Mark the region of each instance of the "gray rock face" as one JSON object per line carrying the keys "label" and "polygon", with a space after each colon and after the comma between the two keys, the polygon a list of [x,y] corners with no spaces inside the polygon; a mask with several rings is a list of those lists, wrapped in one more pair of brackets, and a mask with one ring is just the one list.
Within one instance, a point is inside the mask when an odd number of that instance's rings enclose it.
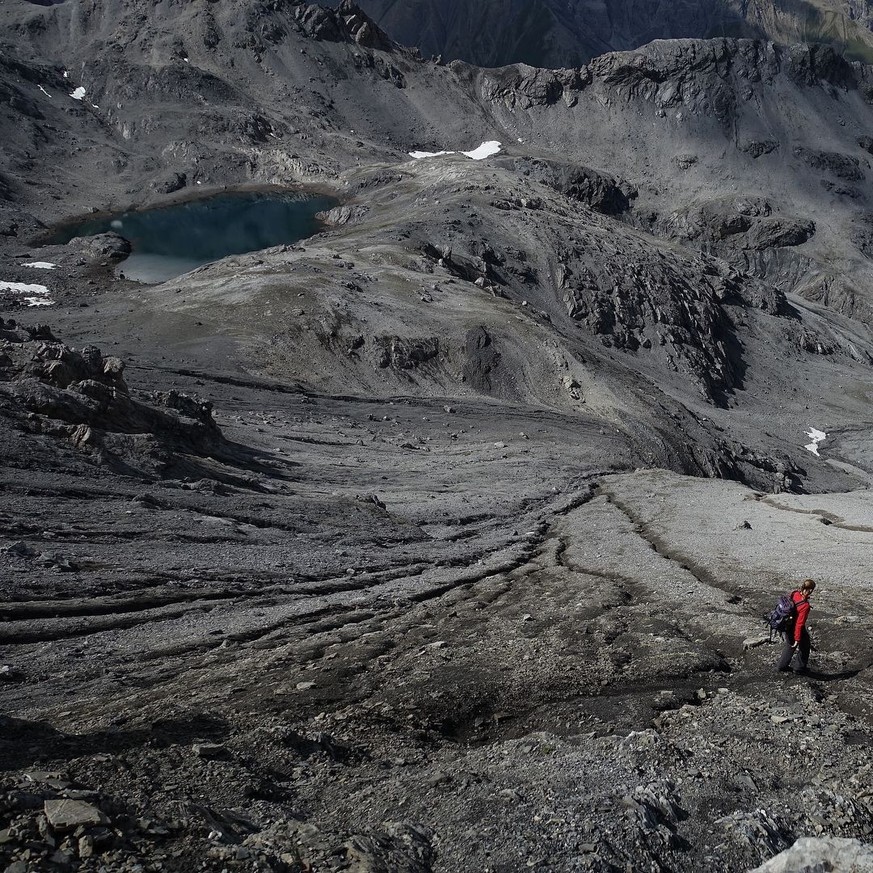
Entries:
{"label": "gray rock face", "polygon": [[788,248],[802,245],[814,236],[816,229],[814,221],[772,216],[772,204],[763,198],[743,197],[713,200],[686,212],[675,213],[657,230],[673,238],[707,244],[710,249],[725,255],[732,249],[762,251],[777,248]]}
{"label": "gray rock face", "polygon": [[865,178],[865,174],[860,168],[859,158],[849,155],[833,152],[811,150],[799,146],[794,149],[794,154],[806,163],[811,169],[823,171],[841,179],[854,182],[861,181]]}
{"label": "gray rock face", "polygon": [[[48,313],[18,309],[0,323],[0,644],[6,666],[0,722],[0,869],[425,873],[429,871],[738,871],[756,867],[805,833],[870,840],[870,591],[873,574],[870,297],[871,71],[824,47],[781,47],[755,40],[666,41],[564,70],[429,63],[391,42],[350,2],[332,10],[290,0],[155,3],[150,0],[80,0],[49,6],[0,2],[1,283],[47,282],[57,302]],[[162,200],[184,178],[186,195],[241,185],[311,186],[341,199],[322,230],[301,243],[225,258],[157,287],[136,286],[113,271],[124,245],[117,237],[41,248],[31,231],[76,213]],[[822,581],[811,676],[776,676],[776,649],[762,641],[760,613],[807,574]],[[44,804],[65,799],[103,810],[112,822],[53,830]],[[462,154],[485,140],[501,140],[502,155],[476,161]],[[410,150],[456,152],[412,161]]]}
{"label": "gray rock face", "polygon": [[628,211],[637,195],[637,190],[627,182],[587,167],[539,159],[521,158],[510,161],[506,159],[498,161],[501,165],[509,165],[524,176],[535,180],[551,187],[573,200],[584,204],[595,211],[608,215],[619,215]]}
{"label": "gray rock face", "polygon": [[[784,291],[798,291],[867,318],[864,288],[871,286],[871,264],[847,231],[872,195],[865,146],[873,75],[867,67],[850,64],[828,45],[781,47],[751,40],[660,41],[634,51],[601,56],[584,65],[556,71],[521,65],[482,71],[458,62],[439,68],[392,43],[352,3],[334,11],[303,3],[250,5],[236,15],[232,3],[190,6],[182,36],[177,18],[150,6],[147,26],[141,27],[133,8],[100,0],[101,15],[84,15],[76,4],[44,8],[19,3],[0,9],[9,49],[0,64],[0,76],[10,97],[3,105],[9,132],[0,168],[15,214],[0,212],[0,230],[19,240],[42,222],[91,208],[91,183],[69,185],[73,177],[97,177],[108,199],[159,198],[184,179],[186,189],[209,184],[325,182],[362,161],[401,162],[409,149],[467,149],[486,139],[500,138],[515,159],[542,163],[532,171],[583,203],[656,232],[668,226],[670,215],[694,212],[702,202],[733,196],[764,196],[771,204],[775,227],[744,228],[734,220],[717,231],[737,238],[712,252]],[[102,15],[126,45],[123,55],[104,64]],[[85,63],[87,100],[74,101],[63,73]],[[21,174],[37,173],[54,194],[40,200],[39,219],[29,216],[35,196]],[[93,142],[95,120],[113,132],[115,147]],[[829,221],[810,236],[814,213],[828,209]],[[88,164],[76,165],[78,150],[88,150]],[[52,147],[33,151],[31,142],[44,139]],[[187,113],[158,110],[183,103]],[[831,139],[826,149],[817,132],[827,130]],[[550,160],[566,169],[543,169]]]}

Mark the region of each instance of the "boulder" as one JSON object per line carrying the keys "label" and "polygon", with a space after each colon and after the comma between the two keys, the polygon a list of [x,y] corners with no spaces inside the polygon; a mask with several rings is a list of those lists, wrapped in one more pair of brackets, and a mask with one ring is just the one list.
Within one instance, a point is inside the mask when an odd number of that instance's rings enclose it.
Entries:
{"label": "boulder", "polygon": [[108,823],[107,817],[96,807],[81,800],[55,799],[45,801],[44,811],[49,824],[57,831],[72,831],[79,827],[95,827]]}
{"label": "boulder", "polygon": [[813,221],[798,221],[786,219],[772,218],[759,220],[747,235],[746,247],[759,250],[777,247],[790,247],[803,244],[815,234],[816,226]]}
{"label": "boulder", "polygon": [[88,237],[75,237],[67,244],[82,255],[92,260],[108,259],[112,261],[120,261],[126,258],[131,252],[131,247],[128,241],[113,231]]}
{"label": "boulder", "polygon": [[826,873],[826,871],[840,871],[840,873],[869,873],[873,868],[873,846],[853,839],[828,837],[824,838],[803,837],[799,839],[789,848],[753,870],[749,873]]}

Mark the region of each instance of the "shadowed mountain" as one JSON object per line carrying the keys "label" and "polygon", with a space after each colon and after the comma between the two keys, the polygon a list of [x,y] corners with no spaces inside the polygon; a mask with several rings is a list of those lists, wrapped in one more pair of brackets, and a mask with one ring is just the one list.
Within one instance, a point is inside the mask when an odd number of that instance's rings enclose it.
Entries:
{"label": "shadowed mountain", "polygon": [[461,59],[487,67],[519,62],[548,67],[576,67],[603,53],[636,48],[654,39],[732,37],[761,38],[785,43],[802,42],[831,44],[850,58],[873,61],[873,35],[870,31],[872,18],[869,4],[852,0],[754,0],[750,2],[719,0],[662,3],[655,0],[610,0],[604,3],[591,0],[475,0],[361,0],[360,5],[394,38],[403,44],[418,46],[424,55],[441,55],[444,60]]}

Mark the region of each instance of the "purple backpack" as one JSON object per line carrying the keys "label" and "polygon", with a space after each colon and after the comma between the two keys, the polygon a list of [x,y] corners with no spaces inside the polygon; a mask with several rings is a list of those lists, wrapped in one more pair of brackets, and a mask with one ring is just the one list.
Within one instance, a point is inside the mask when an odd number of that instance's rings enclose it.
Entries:
{"label": "purple backpack", "polygon": [[771,639],[773,631],[783,634],[787,631],[789,626],[796,616],[797,603],[793,600],[793,592],[784,594],[780,597],[775,608],[765,616],[765,621],[771,632]]}

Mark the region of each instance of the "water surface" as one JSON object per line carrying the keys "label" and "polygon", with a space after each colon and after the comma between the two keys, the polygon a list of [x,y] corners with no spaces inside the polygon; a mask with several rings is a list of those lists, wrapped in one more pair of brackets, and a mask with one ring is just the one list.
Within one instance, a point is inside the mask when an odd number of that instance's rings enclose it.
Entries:
{"label": "water surface", "polygon": [[300,241],[320,230],[316,214],[338,204],[334,198],[289,193],[235,192],[159,208],[106,216],[64,226],[53,235],[51,243],[65,243],[76,237],[115,232],[130,242],[133,252],[119,267],[119,272],[128,278],[147,283],[159,283],[224,257]]}

